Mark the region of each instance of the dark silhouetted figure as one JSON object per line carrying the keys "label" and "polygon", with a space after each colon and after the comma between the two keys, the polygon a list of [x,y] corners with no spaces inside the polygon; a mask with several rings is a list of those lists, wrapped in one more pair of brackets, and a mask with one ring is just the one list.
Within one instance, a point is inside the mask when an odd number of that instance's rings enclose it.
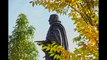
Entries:
{"label": "dark silhouetted figure", "polygon": [[[54,41],[58,44],[63,46],[67,51],[68,49],[68,42],[65,29],[64,28],[62,24],[61,25],[61,21],[59,21],[59,19],[58,15],[54,14],[53,14],[51,15],[50,16],[49,21],[50,27],[47,34],[45,42],[46,44],[51,43],[53,42],[51,41]],[[46,60],[53,60],[53,58],[49,56],[50,55],[46,52],[45,51],[46,56],[45,57]]]}

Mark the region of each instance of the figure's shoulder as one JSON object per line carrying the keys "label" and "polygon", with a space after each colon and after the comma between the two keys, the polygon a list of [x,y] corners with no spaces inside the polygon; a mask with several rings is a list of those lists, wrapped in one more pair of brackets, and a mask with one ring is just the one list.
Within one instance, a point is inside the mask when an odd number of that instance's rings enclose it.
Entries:
{"label": "figure's shoulder", "polygon": [[56,27],[63,26],[61,23],[55,23],[51,25],[55,27],[56,25]]}
{"label": "figure's shoulder", "polygon": [[58,30],[63,29],[63,25],[61,24],[54,24],[50,27],[54,30]]}

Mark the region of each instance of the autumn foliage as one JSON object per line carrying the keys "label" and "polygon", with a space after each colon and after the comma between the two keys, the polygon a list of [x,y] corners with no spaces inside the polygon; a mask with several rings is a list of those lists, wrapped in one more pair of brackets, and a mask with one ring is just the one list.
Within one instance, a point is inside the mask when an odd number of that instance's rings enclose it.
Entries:
{"label": "autumn foliage", "polygon": [[99,54],[98,55],[99,46],[98,48],[99,42],[99,14],[98,16],[99,11],[98,8],[99,4],[99,0],[37,0],[35,1],[30,1],[31,4],[32,2],[32,6],[38,5],[42,5],[43,6],[50,11],[54,11],[60,14],[64,14],[70,16],[68,17],[72,17],[71,21],[72,20],[73,20],[75,25],[76,25],[76,28],[74,30],[79,32],[80,34],[79,36],[75,37],[73,41],[76,42],[79,47],[80,48],[76,48],[74,52],[72,54],[73,57],[70,59],[75,60],[90,60],[90,59],[94,60],[98,60]]}
{"label": "autumn foliage", "polygon": [[45,52],[49,52],[47,53],[52,57],[54,58],[52,59],[59,60],[70,60],[70,59],[72,56],[72,54],[68,51],[64,49],[61,45],[55,44],[57,43],[53,41],[52,44],[43,44],[39,42],[38,45],[42,46],[42,50]]}

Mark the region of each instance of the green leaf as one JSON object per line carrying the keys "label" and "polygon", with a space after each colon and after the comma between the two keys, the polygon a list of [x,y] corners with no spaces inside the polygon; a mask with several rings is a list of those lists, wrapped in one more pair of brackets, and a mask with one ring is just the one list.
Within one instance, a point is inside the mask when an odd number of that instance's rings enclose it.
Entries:
{"label": "green leaf", "polygon": [[59,59],[60,58],[58,54],[56,57],[56,59]]}
{"label": "green leaf", "polygon": [[41,42],[36,43],[39,45],[43,45],[43,43]]}
{"label": "green leaf", "polygon": [[54,53],[53,53],[51,54],[50,55],[50,56],[54,56]]}
{"label": "green leaf", "polygon": [[42,50],[47,49],[47,46],[43,46]]}
{"label": "green leaf", "polygon": [[74,28],[74,31],[77,31],[77,28]]}
{"label": "green leaf", "polygon": [[81,36],[77,36],[79,37],[76,37],[72,40],[76,42],[81,40]]}
{"label": "green leaf", "polygon": [[58,58],[57,57],[57,55],[54,55],[54,59]]}
{"label": "green leaf", "polygon": [[49,51],[50,49],[50,47],[48,47],[47,46],[46,51]]}
{"label": "green leaf", "polygon": [[51,47],[51,44],[48,44],[48,47]]}
{"label": "green leaf", "polygon": [[54,41],[52,41],[52,46],[56,44],[56,42]]}
{"label": "green leaf", "polygon": [[50,51],[47,53],[51,54],[54,52]]}

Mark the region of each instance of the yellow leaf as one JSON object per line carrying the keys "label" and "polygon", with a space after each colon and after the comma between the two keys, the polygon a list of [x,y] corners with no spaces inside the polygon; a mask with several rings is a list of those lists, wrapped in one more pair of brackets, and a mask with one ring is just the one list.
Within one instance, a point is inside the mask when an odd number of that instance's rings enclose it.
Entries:
{"label": "yellow leaf", "polygon": [[65,0],[62,0],[62,2],[65,2]]}
{"label": "yellow leaf", "polygon": [[92,39],[90,41],[92,45],[95,45],[96,43],[96,41]]}
{"label": "yellow leaf", "polygon": [[75,0],[72,0],[73,3]]}
{"label": "yellow leaf", "polygon": [[71,6],[74,4],[70,3],[70,7]]}

